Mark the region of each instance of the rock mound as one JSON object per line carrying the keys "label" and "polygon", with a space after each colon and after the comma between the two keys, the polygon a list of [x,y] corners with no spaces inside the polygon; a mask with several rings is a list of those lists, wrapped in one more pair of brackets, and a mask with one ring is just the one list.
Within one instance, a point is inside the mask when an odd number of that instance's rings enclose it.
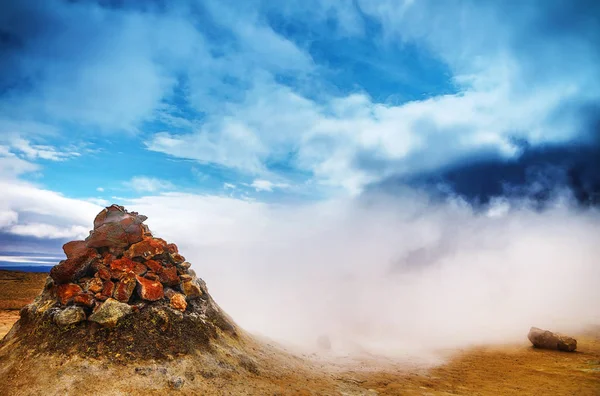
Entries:
{"label": "rock mound", "polygon": [[96,357],[109,356],[114,360],[149,358],[158,359],[191,353],[196,350],[211,348],[211,341],[221,337],[238,338],[238,329],[231,319],[219,308],[209,294],[205,282],[196,276],[190,265],[179,252],[176,245],[154,236],[143,222],[148,218],[135,212],[128,212],[123,206],[113,205],[106,208],[95,217],[93,229],[85,240],[68,242],[63,247],[66,258],[53,268],[42,292],[34,302],[21,310],[21,318],[1,343],[3,347],[9,344],[22,348],[32,348],[38,352],[65,353]]}

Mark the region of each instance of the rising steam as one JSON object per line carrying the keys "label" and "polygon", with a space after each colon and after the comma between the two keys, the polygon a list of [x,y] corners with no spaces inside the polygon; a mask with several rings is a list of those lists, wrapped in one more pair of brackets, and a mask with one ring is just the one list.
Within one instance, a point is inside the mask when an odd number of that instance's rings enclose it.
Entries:
{"label": "rising steam", "polygon": [[318,336],[327,335],[331,340],[333,352],[364,352],[396,356],[408,353],[458,347],[484,343],[504,343],[524,340],[530,326],[546,327],[561,331],[576,331],[600,322],[600,242],[600,215],[596,210],[576,210],[564,196],[542,211],[533,209],[527,201],[497,201],[483,212],[458,199],[435,203],[419,192],[408,191],[401,198],[380,196],[299,206],[276,206],[233,199],[177,194],[143,198],[132,202],[132,208],[148,215],[151,229],[169,240],[179,241],[180,249],[192,263],[198,275],[206,280],[215,299],[243,328],[284,342],[315,348]]}

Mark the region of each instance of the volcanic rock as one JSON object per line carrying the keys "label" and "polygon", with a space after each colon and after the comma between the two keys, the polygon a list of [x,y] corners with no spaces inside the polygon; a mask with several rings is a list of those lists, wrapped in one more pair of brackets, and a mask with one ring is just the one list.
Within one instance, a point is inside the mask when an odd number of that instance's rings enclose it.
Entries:
{"label": "volcanic rock", "polygon": [[194,281],[190,280],[191,281],[186,281],[182,282],[181,287],[182,290],[186,296],[186,297],[191,298],[196,298],[201,296],[202,295],[202,291],[200,288]]}
{"label": "volcanic rock", "polygon": [[94,296],[88,293],[82,293],[73,297],[73,303],[76,304],[88,307],[92,307],[94,305],[95,299],[94,301]]}
{"label": "volcanic rock", "polygon": [[66,283],[74,281],[84,276],[88,270],[92,262],[98,258],[97,252],[93,249],[81,249],[78,243],[80,241],[75,241],[75,243],[71,242],[68,244],[74,244],[64,250],[69,252],[72,256],[61,262],[50,270],[50,275],[56,283]]}
{"label": "volcanic rock", "polygon": [[76,295],[82,292],[82,288],[76,284],[68,283],[70,284],[62,284],[57,286],[56,294],[61,304],[65,305],[72,298]]}
{"label": "volcanic rock", "polygon": [[141,216],[134,212],[130,213],[126,211],[122,206],[115,205],[106,208],[100,213],[96,217],[94,221],[94,229],[86,240],[88,247],[93,248],[108,247],[117,248],[124,248],[132,244],[142,240],[147,230],[142,224],[147,218],[146,216]]}
{"label": "volcanic rock", "polygon": [[180,279],[176,267],[172,267],[168,268],[165,268],[158,274],[160,282],[168,286],[175,286],[179,284],[180,283]]}
{"label": "volcanic rock", "polygon": [[[94,277],[86,283],[85,287],[87,291],[94,293],[98,293],[102,291],[104,286],[102,279]],[[110,279],[110,275],[109,277],[105,279],[108,281]]]}
{"label": "volcanic rock", "polygon": [[150,238],[148,237],[140,242],[133,244],[124,254],[125,257],[131,258],[138,257],[142,257],[148,259],[161,254],[164,253],[167,244],[164,240],[157,238]]}
{"label": "volcanic rock", "polygon": [[158,262],[154,260],[146,260],[145,265],[151,270],[155,273],[158,274],[161,272],[162,272],[162,265]]}
{"label": "volcanic rock", "polygon": [[135,262],[128,258],[124,257],[125,258],[117,259],[111,262],[110,266],[110,270],[112,271],[133,272],[134,269],[136,264]]}
{"label": "volcanic rock", "polygon": [[135,276],[138,284],[138,293],[142,299],[149,301],[156,301],[162,299],[164,296],[163,286],[160,281],[147,279],[143,277]]}
{"label": "volcanic rock", "polygon": [[108,327],[114,327],[121,318],[132,313],[132,309],[130,305],[123,303],[119,302],[115,299],[109,298],[100,306],[100,308],[89,317],[89,320],[98,323],[103,326]]}
{"label": "volcanic rock", "polygon": [[108,297],[112,297],[113,293],[114,293],[115,285],[112,281],[108,280],[104,282],[104,285],[102,290],[100,293],[105,296]]}
{"label": "volcanic rock", "polygon": [[532,327],[528,334],[528,338],[535,348],[550,349],[571,352],[575,351],[577,347],[577,342],[574,338],[558,333],[554,333],[550,331]]}
{"label": "volcanic rock", "polygon": [[114,298],[121,302],[128,302],[135,289],[136,285],[136,281],[134,273],[129,273],[124,276],[116,285],[114,292]]}
{"label": "volcanic rock", "polygon": [[174,293],[170,298],[170,306],[175,309],[179,310],[183,312],[186,310],[187,304],[185,296],[179,293]]}
{"label": "volcanic rock", "polygon": [[86,315],[82,307],[74,306],[69,306],[55,314],[54,319],[55,323],[63,327],[71,325],[86,320]]}

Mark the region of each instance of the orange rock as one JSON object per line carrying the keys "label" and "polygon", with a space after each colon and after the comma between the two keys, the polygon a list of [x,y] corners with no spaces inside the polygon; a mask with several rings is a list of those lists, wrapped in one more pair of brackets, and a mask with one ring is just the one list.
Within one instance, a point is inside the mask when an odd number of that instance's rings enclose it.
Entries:
{"label": "orange rock", "polygon": [[112,296],[114,292],[115,285],[112,281],[108,280],[104,282],[104,286],[101,292],[101,294],[108,297],[112,297]]}
{"label": "orange rock", "polygon": [[97,273],[98,277],[104,280],[110,280],[111,276],[110,272],[107,268],[103,267],[97,271]]}
{"label": "orange rock", "polygon": [[117,300],[121,302],[128,302],[136,286],[136,280],[133,274],[127,274],[117,283],[115,288],[113,297]]}
{"label": "orange rock", "polygon": [[164,296],[163,286],[159,281],[147,279],[143,277],[136,276],[138,287],[137,286],[138,293],[142,299],[149,301],[156,301],[162,299]]}
{"label": "orange rock", "polygon": [[174,286],[179,284],[180,282],[176,267],[172,267],[168,268],[163,268],[163,271],[158,274],[160,282],[168,286]]}
{"label": "orange rock", "polygon": [[144,264],[135,262],[135,266],[133,271],[135,275],[140,275],[140,276],[146,273],[148,269]]}
{"label": "orange rock", "polygon": [[170,298],[170,304],[172,308],[182,311],[182,312],[186,310],[187,304],[185,296],[179,293],[174,293]]}
{"label": "orange rock", "polygon": [[167,243],[167,251],[172,254],[177,253],[178,253],[178,249],[177,245],[173,243],[169,243],[168,245]]}
{"label": "orange rock", "polygon": [[129,213],[122,206],[115,205],[106,208],[95,217],[94,224],[94,229],[91,234],[86,240],[87,246],[97,248],[101,247],[118,248],[124,248],[131,244],[136,243],[142,240],[146,229],[141,223],[147,218],[134,212]]}
{"label": "orange rock", "polygon": [[76,295],[80,294],[82,292],[82,288],[78,285],[70,283],[65,284],[57,285],[57,291],[56,289],[57,296],[62,305],[67,304],[68,301]]}
{"label": "orange rock", "polygon": [[50,275],[56,283],[68,283],[76,280],[84,276],[90,267],[90,264],[98,258],[97,252],[93,249],[76,249],[67,248],[70,254],[74,254],[75,250],[82,255],[69,257],[52,268],[50,272]]}
{"label": "orange rock", "polygon": [[165,252],[166,246],[166,242],[159,238],[144,238],[142,241],[134,244],[124,253],[124,256],[130,258],[138,257],[142,257],[148,259],[161,254]]}
{"label": "orange rock", "polygon": [[85,241],[71,241],[63,245],[63,250],[68,258],[79,257],[85,255],[87,252],[88,248]]}
{"label": "orange rock", "polygon": [[162,271],[163,267],[162,264],[154,260],[147,260],[146,259],[145,264],[149,269],[158,274]]}
{"label": "orange rock", "polygon": [[110,265],[110,269],[114,271],[131,272],[134,270],[136,263],[129,258],[125,257],[123,258],[112,261]]}
{"label": "orange rock", "polygon": [[95,301],[93,295],[86,293],[80,293],[73,298],[73,302],[76,304],[81,305],[88,307],[89,307],[93,306]]}
{"label": "orange rock", "polygon": [[180,264],[184,262],[185,262],[185,257],[177,253],[170,255],[172,261],[176,264]]}
{"label": "orange rock", "polygon": [[[107,300],[110,297],[100,294],[102,293],[96,293],[94,297],[95,297],[96,300],[103,301]],[[98,307],[97,305],[96,307]]]}
{"label": "orange rock", "polygon": [[93,293],[97,293],[102,291],[104,285],[103,281],[99,278],[94,277],[91,280],[87,282],[86,287],[87,290]]}

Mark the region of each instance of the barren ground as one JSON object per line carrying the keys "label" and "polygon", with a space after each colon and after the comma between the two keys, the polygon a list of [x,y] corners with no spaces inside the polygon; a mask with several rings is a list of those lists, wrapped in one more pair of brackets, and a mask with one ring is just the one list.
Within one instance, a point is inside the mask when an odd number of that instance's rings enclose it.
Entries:
{"label": "barren ground", "polygon": [[[256,344],[256,358],[262,371],[254,370],[251,365],[242,371],[233,371],[222,365],[214,365],[204,356],[153,364],[146,362],[134,367],[113,365],[102,362],[77,362],[75,358],[59,360],[54,356],[36,356],[36,377],[22,378],[7,375],[0,379],[0,395],[19,395],[34,394],[30,389],[43,389],[44,384],[61,383],[48,390],[47,394],[94,394],[100,383],[104,383],[104,395],[135,394],[164,394],[169,391],[169,382],[174,378],[181,378],[185,381],[178,394],[254,394],[337,395],[341,394],[388,395],[505,395],[600,395],[600,329],[592,329],[584,334],[575,335],[578,340],[577,353],[568,353],[533,349],[525,338],[523,343],[503,346],[485,346],[452,352],[452,357],[443,365],[427,368],[415,363],[370,359],[330,362],[309,357],[294,356],[273,345]],[[47,274],[0,271],[0,337],[4,336],[19,316],[19,308],[32,300],[42,288]],[[44,369],[51,367],[53,373],[59,372],[60,381],[45,376]]]}

